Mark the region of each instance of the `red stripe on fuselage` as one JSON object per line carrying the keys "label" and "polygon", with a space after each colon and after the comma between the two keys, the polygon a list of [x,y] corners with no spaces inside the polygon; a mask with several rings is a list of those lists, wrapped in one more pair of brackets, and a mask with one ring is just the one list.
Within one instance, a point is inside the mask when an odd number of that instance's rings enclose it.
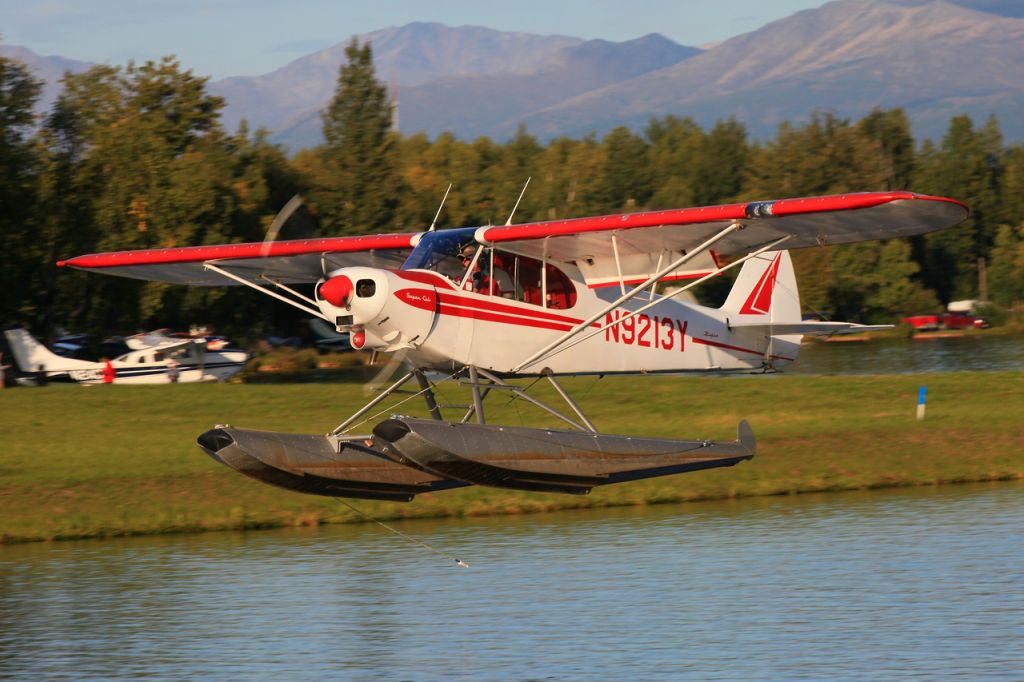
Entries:
{"label": "red stripe on fuselage", "polygon": [[507,315],[474,308],[459,307],[442,303],[439,310],[440,314],[506,324],[517,326],[539,328],[560,331],[568,331],[572,329],[573,325],[533,318],[514,317]]}
{"label": "red stripe on fuselage", "polygon": [[526,308],[485,298],[479,298],[468,295],[451,294],[446,292],[439,292],[439,298],[442,303],[456,306],[465,307],[494,312],[525,316],[534,319],[553,321],[575,325],[581,323],[581,319],[550,312],[546,309],[537,310],[532,308]]}
{"label": "red stripe on fuselage", "polygon": [[[694,343],[716,347],[731,350],[762,356],[765,354],[759,351],[749,349],[695,337],[691,337]],[[776,355],[772,355],[770,359],[777,359],[789,361],[793,361],[793,358]]]}
{"label": "red stripe on fuselage", "polygon": [[457,289],[449,280],[442,276],[428,271],[412,270],[392,270],[391,272],[404,280],[438,287],[453,290]]}
{"label": "red stripe on fuselage", "polygon": [[[541,310],[536,310],[477,297],[472,295],[462,295],[445,292],[437,292],[436,297],[439,304],[436,308],[440,314],[520,326],[566,331],[581,323],[581,319]],[[399,300],[415,308],[431,311],[435,310],[434,291],[423,289],[401,289],[393,293]],[[595,328],[601,326],[595,322],[590,325]]]}

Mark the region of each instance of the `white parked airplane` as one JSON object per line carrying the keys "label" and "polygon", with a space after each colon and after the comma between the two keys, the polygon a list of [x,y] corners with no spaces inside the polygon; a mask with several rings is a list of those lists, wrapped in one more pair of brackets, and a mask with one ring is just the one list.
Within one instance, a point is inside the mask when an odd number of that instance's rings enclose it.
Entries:
{"label": "white parked airplane", "polygon": [[[110,361],[114,373],[113,384],[164,384],[172,382],[170,371],[177,370],[178,382],[223,381],[239,373],[248,359],[248,353],[238,350],[209,351],[203,342],[191,339],[178,339],[162,336],[154,336],[150,338],[133,337],[130,351]],[[50,351],[24,329],[12,329],[4,332],[20,370],[27,373],[45,372],[48,378],[67,378],[83,384],[104,383],[105,363],[62,357]]]}
{"label": "white parked airplane", "polygon": [[[199,445],[216,460],[267,483],[314,494],[406,500],[419,493],[473,484],[529,490],[586,493],[594,486],[738,463],[755,455],[753,431],[741,421],[736,441],[669,440],[601,434],[553,378],[559,375],[674,372],[764,372],[783,367],[796,359],[802,334],[826,335],[870,328],[848,322],[802,322],[796,279],[787,250],[918,235],[955,226],[967,217],[967,207],[955,200],[903,192],[877,192],[768,201],[521,224],[399,234],[118,252],[75,257],[60,265],[135,278],[194,285],[243,284],[292,305],[350,334],[352,347],[404,353],[413,370],[326,436],[271,433],[221,426],[202,434]],[[524,399],[563,419],[574,431],[487,424],[483,401],[493,393]],[[387,396],[415,379],[432,419],[395,416],[372,425],[372,433],[352,434],[353,425]],[[474,402],[460,419],[444,420],[427,372],[440,372],[471,387]],[[680,299],[686,289],[737,266],[743,267],[723,307],[713,308]],[[574,417],[543,404],[507,378],[544,376],[564,398]],[[658,283],[691,280],[672,292],[658,294]],[[312,296],[293,287],[296,282],[316,285]]]}

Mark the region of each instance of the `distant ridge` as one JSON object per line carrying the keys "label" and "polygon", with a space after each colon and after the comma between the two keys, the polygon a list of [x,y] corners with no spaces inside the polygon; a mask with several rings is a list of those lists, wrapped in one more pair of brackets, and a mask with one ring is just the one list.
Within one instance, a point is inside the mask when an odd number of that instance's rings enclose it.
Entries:
{"label": "distant ridge", "polygon": [[[357,37],[361,43],[369,41],[372,45],[378,78],[389,82],[395,80],[403,88],[454,76],[468,76],[499,71],[531,71],[558,50],[584,42],[579,38],[512,33],[471,26],[452,28],[436,23],[412,23],[401,27],[392,27]],[[306,117],[318,118],[318,113],[334,94],[340,65],[345,61],[345,50],[351,39],[346,39],[333,46],[296,60],[273,72],[262,76],[227,78],[210,84],[211,92],[225,97],[229,103],[224,115],[225,125],[231,130],[245,117],[253,128],[261,125],[277,132]]]}
{"label": "distant ridge", "polygon": [[20,62],[26,65],[33,77],[43,82],[43,86],[36,109],[40,113],[48,112],[62,89],[61,80],[66,72],[79,73],[83,72],[95,65],[90,62],[79,61],[58,56],[41,56],[25,47],[17,45],[0,44],[0,55]]}
{"label": "distant ridge", "polygon": [[[358,36],[373,45],[378,77],[397,86],[402,133],[424,132],[432,137],[446,130],[465,140],[485,135],[502,142],[522,125],[543,141],[558,136],[602,135],[620,124],[641,131],[654,116],[689,116],[705,127],[730,116],[742,121],[754,139],[772,138],[780,121],[803,122],[817,109],[855,120],[876,107],[905,109],[913,122],[915,137],[937,139],[945,133],[950,117],[967,113],[980,123],[995,114],[1008,141],[1024,138],[1024,0],[836,0],[702,49],[679,45],[657,33],[622,42],[504,32],[473,26],[450,27],[435,23],[414,23]],[[321,143],[319,112],[334,93],[339,64],[343,62],[348,38],[263,76],[226,78],[209,84],[210,92],[226,97],[225,128],[233,131],[242,119],[272,131],[271,139],[295,150]],[[0,53],[23,61],[47,84],[39,108],[47,111],[58,92],[62,71],[82,72],[92,64],[58,57],[41,57],[22,47],[0,44]]]}
{"label": "distant ridge", "polygon": [[[522,119],[531,131],[542,136],[604,132],[619,124],[640,128],[651,116],[688,115],[705,125],[733,115],[745,123],[755,137],[771,137],[781,120],[805,121],[813,110],[830,110],[847,117],[862,117],[874,107],[903,107],[909,112],[916,137],[941,137],[953,115],[966,113],[982,121],[991,114],[997,114],[1007,138],[1024,139],[1024,20],[975,11],[943,0],[839,0],[815,10],[802,11],[750,33],[733,38],[692,59],[600,90],[573,97]],[[499,137],[510,132],[506,128],[493,131]]]}
{"label": "distant ridge", "polygon": [[[447,130],[455,131],[459,136],[468,139],[483,135],[493,135],[495,130],[509,131],[505,137],[513,134],[520,119],[544,107],[557,104],[566,98],[629,79],[700,54],[700,49],[679,45],[658,34],[651,34],[634,40],[618,43],[601,40],[581,42],[555,51],[528,73],[505,70],[492,73],[445,77],[411,88],[401,87],[398,96],[402,132],[424,132],[433,137]],[[295,149],[321,139],[319,110],[310,112],[276,134],[273,139]]]}

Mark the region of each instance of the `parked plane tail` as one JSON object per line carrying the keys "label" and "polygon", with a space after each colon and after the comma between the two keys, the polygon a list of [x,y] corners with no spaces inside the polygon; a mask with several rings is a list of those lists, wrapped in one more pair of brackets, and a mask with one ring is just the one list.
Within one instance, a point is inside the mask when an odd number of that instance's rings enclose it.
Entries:
{"label": "parked plane tail", "polygon": [[85,368],[86,364],[92,367],[92,363],[84,363],[80,360],[59,356],[48,349],[39,342],[25,329],[12,329],[4,332],[6,338],[19,368],[22,372],[35,372],[41,368],[50,374]]}

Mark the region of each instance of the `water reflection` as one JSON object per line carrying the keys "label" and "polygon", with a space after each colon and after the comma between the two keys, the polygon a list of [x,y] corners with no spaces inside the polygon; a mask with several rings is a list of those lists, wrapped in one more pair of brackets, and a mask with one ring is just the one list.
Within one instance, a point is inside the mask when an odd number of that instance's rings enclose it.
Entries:
{"label": "water reflection", "polygon": [[791,374],[880,374],[963,371],[1024,371],[1024,335],[993,335],[977,334],[958,337],[924,336],[918,339],[874,339],[864,342],[851,341],[822,343],[815,342],[802,345],[797,361],[785,370]]}
{"label": "water reflection", "polygon": [[695,504],[670,507],[404,524],[400,528],[469,560],[474,568],[463,570],[373,526],[0,547],[0,678],[301,679],[468,679],[773,679],[797,677],[889,679],[913,674],[936,678],[1012,678],[1024,669],[1024,580],[1020,528],[1024,526],[1024,486],[1005,484]]}

